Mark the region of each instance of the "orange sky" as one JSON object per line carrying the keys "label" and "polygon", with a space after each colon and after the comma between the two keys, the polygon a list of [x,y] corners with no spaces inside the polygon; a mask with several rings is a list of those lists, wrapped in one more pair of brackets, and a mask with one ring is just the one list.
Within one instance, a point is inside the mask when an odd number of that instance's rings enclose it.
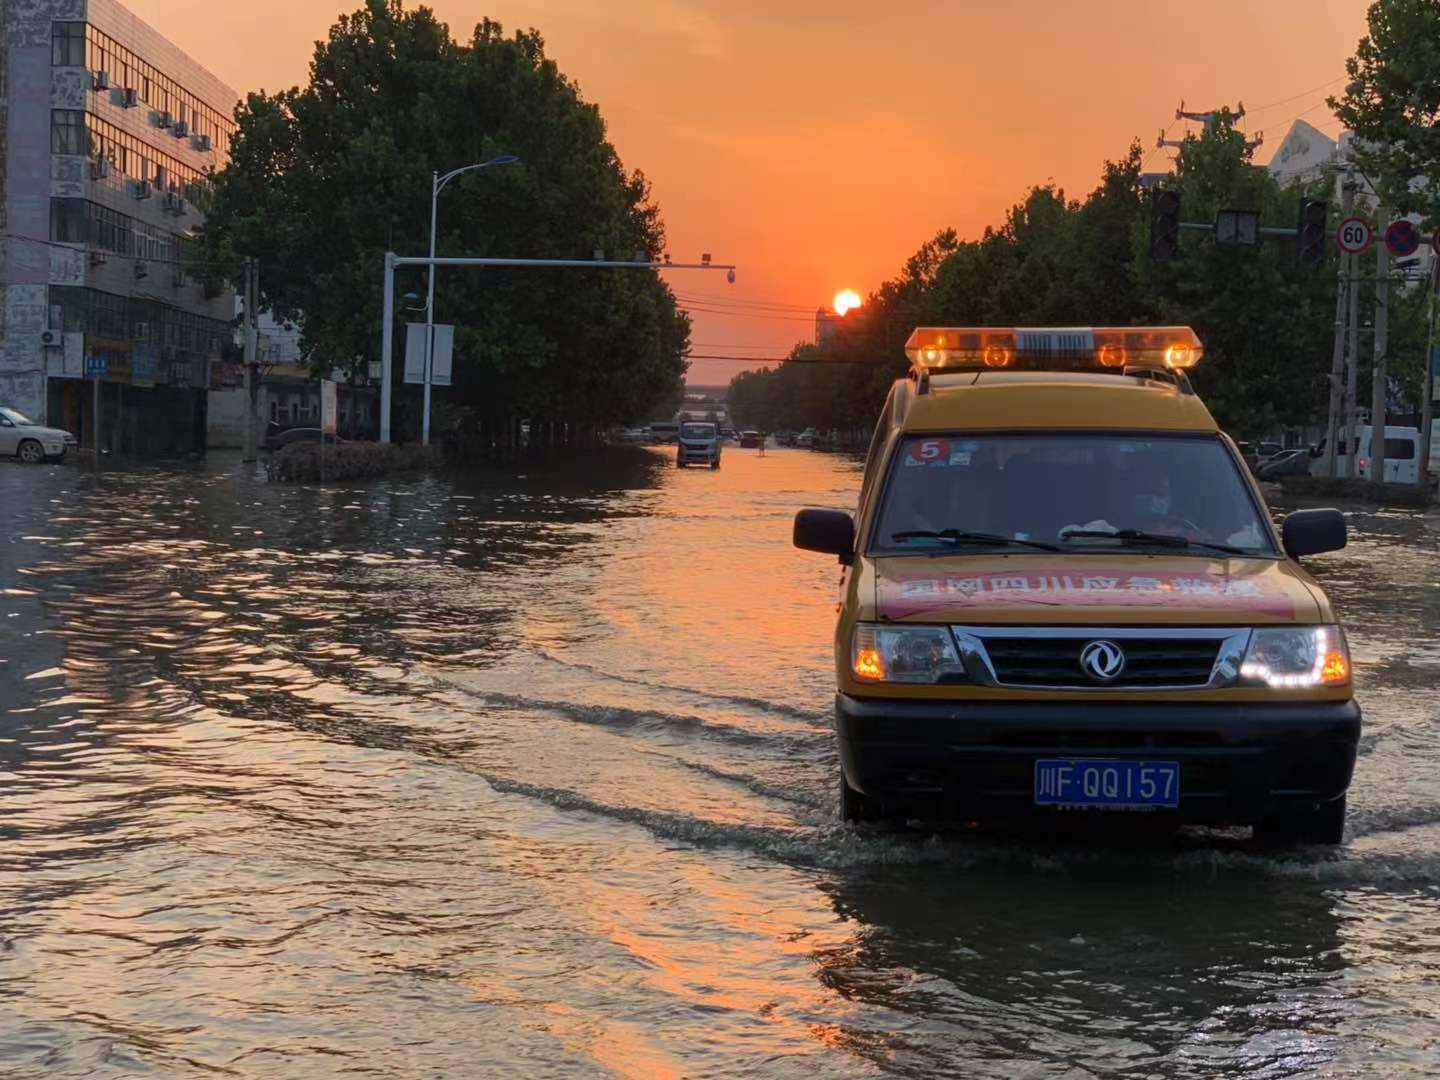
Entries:
{"label": "orange sky", "polygon": [[[601,108],[623,161],[650,176],[667,225],[672,257],[689,262],[704,251],[741,266],[737,283],[727,287],[721,275],[671,274],[678,293],[725,309],[695,312],[695,353],[776,357],[813,332],[813,310],[845,285],[868,293],[938,228],[951,225],[970,238],[997,221],[1029,184],[1052,179],[1076,196],[1091,189],[1105,157],[1118,157],[1136,135],[1150,148],[1183,97],[1189,108],[1245,102],[1249,129],[1266,133],[1265,160],[1298,113],[1332,135],[1338,127],[1320,102],[1335,86],[1364,28],[1365,0],[1213,0],[1201,5],[1143,0],[953,0],[949,2],[828,0],[436,0],[432,6],[462,39],[483,15],[543,31],[550,54]],[[217,0],[197,19],[194,0],[126,0],[130,8],[239,90],[303,83],[313,45],[340,11],[359,7],[359,0]],[[725,382],[742,363],[695,362],[691,383]]]}

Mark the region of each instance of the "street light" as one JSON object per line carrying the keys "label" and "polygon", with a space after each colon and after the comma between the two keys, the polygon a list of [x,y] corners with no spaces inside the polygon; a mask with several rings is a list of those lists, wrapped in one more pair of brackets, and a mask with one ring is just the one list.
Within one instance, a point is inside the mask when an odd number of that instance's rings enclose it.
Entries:
{"label": "street light", "polygon": [[[431,392],[434,334],[434,307],[435,267],[432,261],[427,272],[426,320],[422,443],[428,447],[430,440]],[[451,180],[462,174],[494,166],[510,164],[519,160],[515,155],[501,155],[487,161],[458,168],[442,175],[432,171],[432,197],[429,250],[430,259],[434,260],[436,256],[438,195]]]}

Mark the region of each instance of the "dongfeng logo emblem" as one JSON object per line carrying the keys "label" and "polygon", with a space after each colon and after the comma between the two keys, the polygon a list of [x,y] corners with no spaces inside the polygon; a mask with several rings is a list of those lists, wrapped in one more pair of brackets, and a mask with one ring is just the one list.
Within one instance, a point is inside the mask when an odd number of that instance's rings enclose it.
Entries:
{"label": "dongfeng logo emblem", "polygon": [[1123,671],[1125,664],[1125,655],[1119,646],[1110,641],[1096,640],[1086,645],[1080,655],[1080,664],[1087,675],[1095,681],[1107,683],[1115,680]]}

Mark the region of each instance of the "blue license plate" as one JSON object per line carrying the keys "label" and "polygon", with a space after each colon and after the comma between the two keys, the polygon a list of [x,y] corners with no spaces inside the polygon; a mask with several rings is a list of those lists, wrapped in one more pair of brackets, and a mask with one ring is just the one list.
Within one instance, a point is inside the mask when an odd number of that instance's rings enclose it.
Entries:
{"label": "blue license plate", "polygon": [[1034,772],[1034,800],[1037,805],[1117,807],[1177,807],[1179,798],[1180,770],[1178,762],[1088,759],[1042,759],[1036,761]]}

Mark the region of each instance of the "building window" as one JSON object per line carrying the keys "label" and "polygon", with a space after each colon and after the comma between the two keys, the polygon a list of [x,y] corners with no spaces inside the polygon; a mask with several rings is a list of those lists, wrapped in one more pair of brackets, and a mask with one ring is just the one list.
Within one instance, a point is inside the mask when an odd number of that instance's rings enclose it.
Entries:
{"label": "building window", "polygon": [[86,61],[85,46],[85,22],[57,22],[52,23],[52,66],[84,66]]}
{"label": "building window", "polygon": [[52,154],[81,155],[87,153],[87,147],[83,112],[76,110],[52,110]]}
{"label": "building window", "polygon": [[88,240],[87,225],[88,221],[87,204],[84,200],[71,198],[51,198],[51,211],[50,240],[62,243],[84,243]]}

